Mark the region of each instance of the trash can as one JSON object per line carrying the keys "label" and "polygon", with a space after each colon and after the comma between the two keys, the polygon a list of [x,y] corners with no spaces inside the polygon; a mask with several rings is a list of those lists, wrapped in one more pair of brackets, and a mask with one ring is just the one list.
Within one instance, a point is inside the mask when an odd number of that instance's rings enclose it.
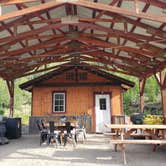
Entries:
{"label": "trash can", "polygon": [[7,118],[6,121],[6,137],[9,139],[16,139],[21,137],[21,118]]}

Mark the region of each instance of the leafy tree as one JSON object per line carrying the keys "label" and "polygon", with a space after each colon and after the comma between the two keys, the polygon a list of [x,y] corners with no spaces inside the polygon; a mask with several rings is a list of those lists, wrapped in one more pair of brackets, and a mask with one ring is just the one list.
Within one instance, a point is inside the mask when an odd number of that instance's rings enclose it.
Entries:
{"label": "leafy tree", "polygon": [[145,88],[145,92],[144,90],[145,96],[146,101],[153,102],[157,102],[159,94],[160,94],[160,89],[158,84],[154,77],[153,76],[149,78],[146,83]]}
{"label": "leafy tree", "polygon": [[0,107],[1,109],[6,108],[8,108],[9,104],[9,94],[7,88],[6,82],[2,79],[0,79]]}
{"label": "leafy tree", "polygon": [[[138,79],[130,77],[126,78],[128,79],[135,82],[135,87],[130,89],[126,92],[123,95],[124,111],[126,114],[130,114],[134,112],[138,112],[139,110],[139,88]],[[158,84],[154,77],[153,76],[149,78],[148,78],[146,82],[144,92],[144,96],[145,104],[154,103],[160,102],[160,89]],[[154,105],[156,105],[155,103]]]}
{"label": "leafy tree", "polygon": [[[20,89],[19,86],[21,83],[25,82],[30,78],[23,78],[19,79],[15,81],[14,96],[14,109],[20,111],[22,110],[22,106],[27,104],[30,105],[31,103],[31,94],[25,91]],[[9,95],[8,88],[6,84],[6,81],[5,81],[1,79],[0,80],[0,108],[3,109],[7,110],[8,109],[9,111]]]}

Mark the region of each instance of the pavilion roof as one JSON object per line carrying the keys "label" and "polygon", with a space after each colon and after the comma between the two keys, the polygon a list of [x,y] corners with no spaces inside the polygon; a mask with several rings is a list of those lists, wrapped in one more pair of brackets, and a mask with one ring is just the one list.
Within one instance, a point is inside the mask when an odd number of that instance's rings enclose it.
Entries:
{"label": "pavilion roof", "polygon": [[117,72],[142,78],[147,77],[166,68],[166,0],[77,0],[0,0],[1,8],[2,13],[0,17],[0,77],[7,80],[11,80],[40,72],[52,70],[61,66],[67,66],[75,64],[87,64],[100,70]]}

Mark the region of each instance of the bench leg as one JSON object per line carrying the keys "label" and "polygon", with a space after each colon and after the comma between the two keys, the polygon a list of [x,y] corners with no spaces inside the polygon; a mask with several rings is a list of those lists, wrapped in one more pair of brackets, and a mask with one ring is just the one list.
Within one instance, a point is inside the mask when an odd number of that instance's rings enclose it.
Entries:
{"label": "bench leg", "polygon": [[125,150],[125,144],[120,144],[121,149],[122,153],[122,156],[124,165],[127,165],[126,155]]}

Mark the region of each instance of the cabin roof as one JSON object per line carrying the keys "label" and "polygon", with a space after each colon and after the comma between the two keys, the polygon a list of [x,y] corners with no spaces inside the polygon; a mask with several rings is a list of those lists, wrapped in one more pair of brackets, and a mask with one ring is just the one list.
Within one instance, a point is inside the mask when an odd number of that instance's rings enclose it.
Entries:
{"label": "cabin roof", "polygon": [[90,66],[86,64],[82,64],[80,65],[76,65],[70,66],[72,65],[66,66],[61,66],[58,68],[52,71],[40,76],[36,78],[26,82],[20,85],[20,88],[23,89],[30,91],[31,91],[33,87],[38,86],[44,81],[52,79],[52,78],[57,76],[67,71],[69,71],[73,69],[80,69],[86,71],[95,75],[97,75],[106,79],[109,80],[113,81],[115,84],[120,86],[124,89],[126,90],[132,87],[134,87],[135,83],[131,81],[125,79],[118,76],[114,75],[102,70],[100,70],[97,68],[93,68]]}
{"label": "cabin roof", "polygon": [[166,65],[166,25],[165,12],[166,4],[165,0],[140,0],[136,1],[132,0],[49,0],[0,0],[0,9],[1,13],[0,18],[1,25],[0,30],[0,76],[6,80],[13,80],[25,76],[45,71],[49,71],[54,68],[56,69],[58,65],[73,62],[76,56],[80,62],[85,62],[93,66],[100,68],[102,67],[106,70],[134,76],[140,78],[145,78],[165,69]]}

